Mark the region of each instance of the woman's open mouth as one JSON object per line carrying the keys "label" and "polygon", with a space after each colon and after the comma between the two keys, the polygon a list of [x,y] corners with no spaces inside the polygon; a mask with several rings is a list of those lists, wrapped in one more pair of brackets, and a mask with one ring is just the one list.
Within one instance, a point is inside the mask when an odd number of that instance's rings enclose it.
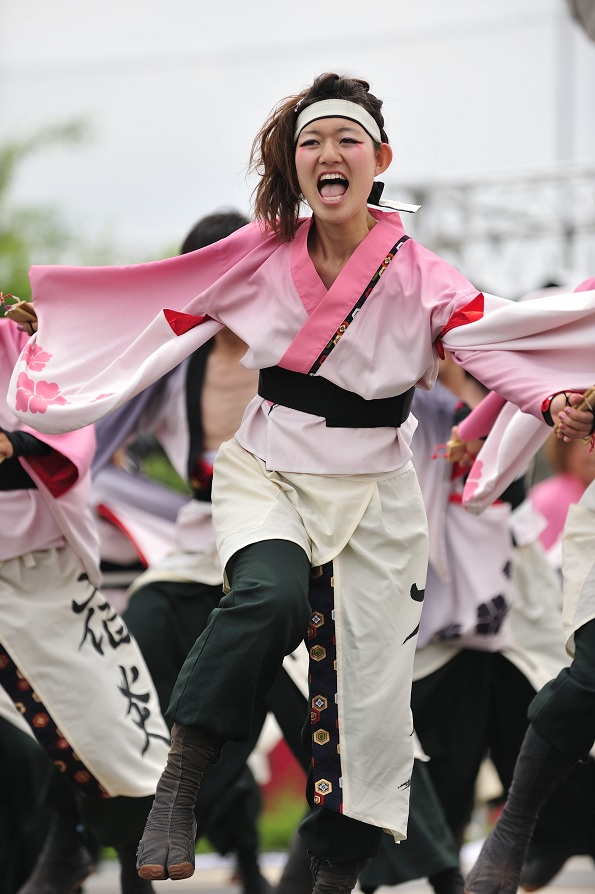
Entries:
{"label": "woman's open mouth", "polygon": [[318,191],[322,199],[326,202],[332,203],[340,201],[345,194],[349,186],[348,182],[340,173],[327,173],[320,176],[318,183]]}

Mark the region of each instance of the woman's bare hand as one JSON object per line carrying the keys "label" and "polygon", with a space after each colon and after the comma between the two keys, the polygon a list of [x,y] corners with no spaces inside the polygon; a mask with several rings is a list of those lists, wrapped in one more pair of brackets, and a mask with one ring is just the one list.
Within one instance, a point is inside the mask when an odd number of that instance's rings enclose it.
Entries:
{"label": "woman's bare hand", "polygon": [[583,397],[582,393],[567,392],[558,394],[552,399],[550,406],[550,413],[554,423],[554,429],[559,437],[566,442],[576,439],[588,441],[592,435],[595,422],[595,414],[589,409],[578,409],[578,405],[582,403]]}
{"label": "woman's bare hand", "polygon": [[3,431],[0,431],[0,462],[12,457],[14,452],[13,447],[11,442],[7,436]]}

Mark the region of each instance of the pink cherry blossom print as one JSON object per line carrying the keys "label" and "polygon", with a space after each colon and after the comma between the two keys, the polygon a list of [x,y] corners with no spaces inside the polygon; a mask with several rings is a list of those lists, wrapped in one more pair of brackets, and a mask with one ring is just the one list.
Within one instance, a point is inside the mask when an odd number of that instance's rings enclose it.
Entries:
{"label": "pink cherry blossom print", "polygon": [[33,413],[45,413],[48,406],[56,404],[61,405],[68,403],[66,399],[60,394],[59,385],[45,381],[35,382],[24,373],[20,373],[17,379],[16,410]]}
{"label": "pink cherry blossom print", "polygon": [[23,350],[22,358],[27,366],[33,371],[41,371],[49,361],[52,355],[45,351],[39,346],[35,344],[28,343]]}

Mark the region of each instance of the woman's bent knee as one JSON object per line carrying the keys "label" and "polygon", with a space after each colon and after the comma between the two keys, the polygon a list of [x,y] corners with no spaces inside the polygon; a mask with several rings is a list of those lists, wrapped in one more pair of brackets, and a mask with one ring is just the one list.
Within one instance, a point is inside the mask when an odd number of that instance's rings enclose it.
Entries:
{"label": "woman's bent knee", "polygon": [[307,555],[299,545],[287,540],[266,540],[247,546],[234,555],[227,566],[227,574],[231,587],[230,595],[235,606],[240,606],[244,599],[253,611],[262,613],[269,624],[299,630],[300,639],[304,634],[309,620],[308,594],[310,565]]}

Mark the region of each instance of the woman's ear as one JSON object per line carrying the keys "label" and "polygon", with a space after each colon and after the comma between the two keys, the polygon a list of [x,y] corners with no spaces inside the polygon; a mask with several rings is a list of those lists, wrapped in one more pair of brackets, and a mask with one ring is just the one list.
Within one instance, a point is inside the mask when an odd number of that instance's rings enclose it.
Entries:
{"label": "woman's ear", "polygon": [[378,175],[382,173],[388,168],[392,161],[393,157],[392,149],[388,143],[381,143],[376,156],[376,168],[375,175]]}

